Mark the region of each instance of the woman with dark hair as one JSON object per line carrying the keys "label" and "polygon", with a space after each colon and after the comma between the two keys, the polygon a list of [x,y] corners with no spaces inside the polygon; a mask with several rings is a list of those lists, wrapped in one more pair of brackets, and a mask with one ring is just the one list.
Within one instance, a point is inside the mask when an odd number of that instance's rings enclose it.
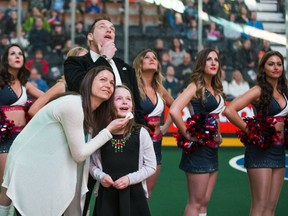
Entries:
{"label": "woman with dark hair", "polygon": [[186,52],[186,51],[183,45],[183,41],[181,39],[177,38],[173,38],[171,44],[171,48],[169,50],[169,54],[171,59],[171,63],[176,67],[182,64],[183,62],[183,58]]}
{"label": "woman with dark hair", "polygon": [[27,122],[26,119],[28,108],[28,102],[27,94],[37,98],[45,93],[39,90],[27,81],[30,75],[30,71],[25,67],[26,60],[25,57],[24,52],[20,46],[16,44],[10,44],[6,49],[2,56],[1,62],[0,75],[0,117],[1,121],[0,136],[0,183],[2,183],[3,175],[5,167],[7,155],[11,146],[13,141],[19,133],[23,129]]}
{"label": "woman with dark hair", "polygon": [[136,123],[134,117],[135,107],[132,93],[128,87],[124,85],[120,85],[115,88],[114,105],[118,118],[128,118],[129,122],[123,130],[118,130],[117,133],[113,133],[113,138],[104,146],[93,154],[90,166],[90,174],[100,183],[95,204],[93,215],[102,216],[150,216],[150,213],[147,201],[148,193],[146,183],[146,179],[154,173],[156,169],[156,159],[152,141],[148,132],[142,125]]}
{"label": "woman with dark hair", "polygon": [[[284,130],[285,120],[288,113],[287,98],[288,94],[287,85],[287,81],[285,77],[284,60],[282,54],[276,51],[268,51],[261,59],[257,73],[257,84],[245,93],[234,100],[226,107],[224,113],[233,124],[241,130],[238,133],[242,141],[246,147],[245,152],[245,161],[244,165],[247,170],[252,198],[252,205],[250,211],[250,216],[263,215],[274,215],[284,180],[285,170],[285,153]],[[255,116],[251,118],[242,119],[237,112],[247,106],[248,104],[252,104],[254,110]]]}
{"label": "woman with dark hair", "polygon": [[142,108],[144,112],[144,116],[146,121],[146,125],[150,128],[151,132],[151,136],[157,161],[157,169],[155,173],[147,179],[148,197],[150,197],[153,190],[157,182],[160,173],[162,158],[162,135],[166,133],[168,129],[172,122],[172,118],[168,117],[164,125],[161,127],[161,117],[164,112],[165,104],[169,107],[171,106],[174,100],[172,97],[164,87],[162,83],[162,79],[161,66],[156,54],[157,53],[150,49],[145,49],[137,55],[133,62],[133,67],[135,71],[140,94],[141,101],[140,103]]}
{"label": "woman with dark hair", "polygon": [[[99,66],[91,69],[84,78],[81,85],[80,94],[67,94],[50,102],[39,111],[32,119],[22,132],[18,135],[13,144],[8,156],[1,193],[0,202],[0,215],[3,216],[7,215],[7,207],[12,201],[19,214],[32,216],[47,215],[62,215],[65,211],[65,215],[81,215],[81,210],[83,206],[87,185],[89,161],[89,156],[109,140],[112,138],[111,132],[117,131],[126,125],[127,121],[125,118],[112,120],[113,116],[113,102],[112,98],[115,86],[115,77],[111,68],[103,66]],[[85,134],[91,134],[92,139],[85,137]]]}
{"label": "woman with dark hair", "polygon": [[[179,168],[186,173],[188,192],[188,199],[185,210],[184,216],[196,215],[203,216],[207,215],[207,206],[213,191],[216,182],[218,171],[218,147],[222,141],[219,126],[219,113],[223,110],[224,106],[223,89],[221,79],[221,66],[219,60],[219,54],[213,49],[208,48],[203,50],[198,53],[191,77],[191,82],[183,92],[179,95],[170,108],[170,114],[179,131],[185,145],[178,140],[178,147],[183,148],[182,156]],[[181,114],[183,108],[193,106],[193,112],[191,118],[187,119],[187,128]],[[203,130],[206,134],[201,133]],[[205,134],[209,135],[208,138]]]}

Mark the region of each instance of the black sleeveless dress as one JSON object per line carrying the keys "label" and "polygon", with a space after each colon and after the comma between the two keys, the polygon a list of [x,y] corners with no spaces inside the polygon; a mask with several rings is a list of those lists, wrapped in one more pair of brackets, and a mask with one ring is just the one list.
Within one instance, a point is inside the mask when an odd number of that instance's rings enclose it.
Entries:
{"label": "black sleeveless dress", "polygon": [[[122,190],[119,190],[113,187],[105,188],[100,184],[98,195],[96,199],[95,207],[93,215],[94,216],[150,216],[150,213],[148,205],[142,185],[142,182],[134,185],[130,185],[126,188]],[[107,142],[101,149],[101,157],[103,172],[109,174],[114,181],[121,177],[126,175],[130,173],[138,171],[139,167],[139,132],[132,132],[130,138],[126,142],[124,147],[123,145],[122,151],[114,147],[111,141]],[[124,135],[113,135],[113,139],[122,139]]]}
{"label": "black sleeveless dress", "polygon": [[[272,145],[269,147],[264,149],[257,146],[249,143],[246,143],[244,162],[244,166],[246,169],[253,168],[284,168],[285,166],[285,146],[284,141],[282,144],[278,145]],[[281,112],[282,110],[286,108],[287,105],[282,109],[279,104],[275,99],[273,96],[272,98],[267,116],[274,116]],[[255,107],[256,113],[259,113],[259,109],[257,105],[253,106]]]}
{"label": "black sleeveless dress", "polygon": [[[207,173],[211,173],[217,171],[218,171],[218,148],[212,148],[208,146],[204,145],[200,145],[196,151],[189,154],[186,154],[183,150],[182,154],[181,159],[179,166],[179,168],[185,172],[198,174]],[[195,99],[191,100],[191,103],[193,107],[194,113],[197,114],[203,113],[204,114],[208,114],[214,110],[219,106],[220,102],[221,101],[218,102],[214,96],[207,90],[205,90],[206,101],[204,103],[199,99]]]}

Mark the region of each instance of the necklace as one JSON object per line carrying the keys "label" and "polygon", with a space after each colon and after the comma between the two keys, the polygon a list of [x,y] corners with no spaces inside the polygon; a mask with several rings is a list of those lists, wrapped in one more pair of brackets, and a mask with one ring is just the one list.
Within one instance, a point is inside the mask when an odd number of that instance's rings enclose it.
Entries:
{"label": "necklace", "polygon": [[130,138],[131,134],[131,132],[127,134],[128,135],[120,139],[116,139],[112,138],[111,141],[113,148],[114,146],[114,150],[117,154],[117,152],[123,152],[123,149],[125,145],[127,140]]}

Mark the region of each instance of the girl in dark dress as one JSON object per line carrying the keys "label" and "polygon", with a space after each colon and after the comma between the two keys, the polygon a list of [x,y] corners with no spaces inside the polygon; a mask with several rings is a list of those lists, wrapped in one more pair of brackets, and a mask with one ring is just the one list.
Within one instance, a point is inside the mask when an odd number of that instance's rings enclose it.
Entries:
{"label": "girl in dark dress", "polygon": [[134,105],[130,90],[125,86],[117,86],[115,92],[114,103],[117,114],[117,117],[132,118],[125,129],[117,131],[113,136],[112,140],[108,142],[99,150],[93,154],[90,166],[90,172],[93,177],[100,182],[98,193],[96,200],[93,216],[149,216],[150,213],[147,201],[148,194],[145,180],[155,172],[156,168],[156,159],[153,147],[153,143],[147,130],[140,125],[135,124],[133,117]]}
{"label": "girl in dark dress", "polygon": [[[226,107],[224,113],[231,122],[241,130],[242,139],[246,147],[245,152],[245,165],[248,174],[252,199],[250,214],[251,216],[260,215],[274,215],[278,200],[284,180],[285,168],[284,126],[286,117],[288,113],[287,98],[288,94],[287,83],[285,76],[283,55],[276,51],[268,51],[262,58],[258,68],[257,81],[257,85],[252,88],[245,93],[234,100]],[[252,120],[259,121],[260,117],[267,122],[271,121],[275,122],[269,128],[264,126],[265,122],[256,127],[250,127],[249,121],[245,121],[239,116],[237,112],[247,106],[248,104],[252,104],[255,112],[255,116]],[[263,138],[261,134],[265,133],[269,129],[270,133]],[[243,139],[246,135],[249,139]],[[254,133],[258,130],[257,134]]]}

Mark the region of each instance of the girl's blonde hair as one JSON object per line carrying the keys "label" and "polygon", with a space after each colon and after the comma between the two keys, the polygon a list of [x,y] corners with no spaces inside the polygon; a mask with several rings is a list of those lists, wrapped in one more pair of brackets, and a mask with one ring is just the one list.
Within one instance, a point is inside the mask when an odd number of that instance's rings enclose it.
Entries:
{"label": "girl's blonde hair", "polygon": [[88,50],[87,49],[83,47],[77,47],[79,46],[72,48],[68,51],[67,56],[67,58],[71,56],[80,56],[78,55],[82,52],[84,52],[88,53]]}

